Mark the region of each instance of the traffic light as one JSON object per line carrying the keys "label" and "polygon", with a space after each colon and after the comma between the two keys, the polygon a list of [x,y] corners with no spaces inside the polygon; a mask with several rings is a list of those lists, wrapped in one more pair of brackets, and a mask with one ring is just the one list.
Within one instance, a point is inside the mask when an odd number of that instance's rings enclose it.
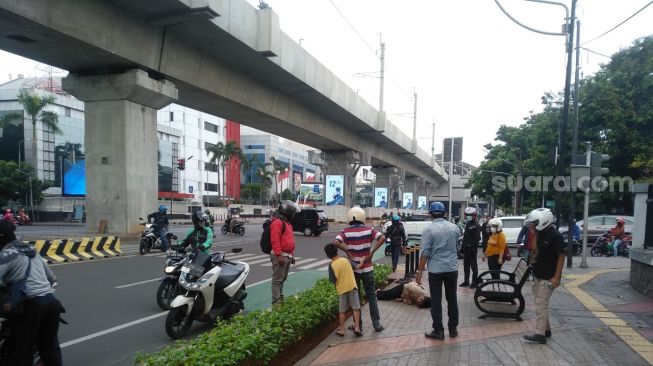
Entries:
{"label": "traffic light", "polygon": [[178,170],[182,171],[185,170],[185,159],[178,159]]}
{"label": "traffic light", "polygon": [[607,154],[602,154],[595,152],[591,152],[591,176],[594,177],[601,176],[609,174],[609,168],[602,166],[604,162],[608,162],[610,160],[610,156]]}

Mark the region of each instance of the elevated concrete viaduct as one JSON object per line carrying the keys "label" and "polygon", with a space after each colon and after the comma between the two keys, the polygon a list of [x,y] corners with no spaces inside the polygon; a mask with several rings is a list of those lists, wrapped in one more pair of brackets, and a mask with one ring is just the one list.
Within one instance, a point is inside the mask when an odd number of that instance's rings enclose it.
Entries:
{"label": "elevated concrete viaduct", "polygon": [[[413,176],[436,187],[445,181],[441,167],[410,138],[403,133],[330,71],[280,30],[278,16],[270,9],[256,9],[243,0],[159,0],[155,2],[127,0],[0,0],[0,49],[53,65],[72,72],[63,87],[80,99],[97,102],[106,101],[88,89],[96,83],[107,91],[107,100],[124,100],[150,109],[162,100],[172,101],[176,97],[177,103],[291,139],[325,151],[355,151],[369,153],[371,166],[380,167],[398,167],[409,177]],[[118,81],[126,74],[139,82],[127,88],[143,83],[150,85],[165,81],[167,90],[176,89],[176,93],[164,93],[155,97],[154,103],[111,88],[122,88]],[[86,146],[89,156],[107,157],[108,152],[92,151],[100,143],[113,145],[127,157],[134,153],[119,134],[107,135],[86,132]],[[112,123],[142,125],[150,112],[145,110],[143,114],[117,113]],[[90,227],[96,227],[98,218],[109,218],[120,213],[95,206],[96,212],[88,214]],[[131,217],[127,222],[109,219],[109,229],[115,233],[135,230]],[[125,168],[122,190],[136,189],[130,175],[135,169]],[[136,210],[135,216],[142,215],[154,207],[144,203],[130,209]],[[90,186],[87,195],[116,196],[117,192],[104,192]],[[145,170],[156,177],[156,166],[138,166],[141,175]],[[142,81],[143,75],[133,70],[143,70],[152,81]],[[139,138],[157,140],[154,132]],[[87,160],[87,164],[102,164],[102,161]],[[127,158],[123,164],[137,164]],[[108,157],[109,162],[123,161]],[[98,171],[99,177],[109,171]],[[134,109],[125,105],[123,111]]]}

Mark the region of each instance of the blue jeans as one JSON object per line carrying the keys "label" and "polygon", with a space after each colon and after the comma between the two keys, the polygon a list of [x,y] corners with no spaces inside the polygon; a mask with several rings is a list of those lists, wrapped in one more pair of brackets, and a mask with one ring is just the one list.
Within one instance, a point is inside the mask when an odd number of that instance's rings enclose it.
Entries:
{"label": "blue jeans", "polygon": [[167,251],[169,246],[168,240],[166,237],[167,230],[165,228],[161,228],[160,230],[159,228],[158,234],[161,241],[161,247],[162,251]]}
{"label": "blue jeans", "polygon": [[459,319],[459,312],[457,302],[457,280],[458,272],[428,273],[429,279],[429,287],[432,301],[431,306],[432,326],[434,331],[444,331],[442,316],[442,288],[444,283],[445,297],[447,301],[448,315],[448,325],[449,329],[458,327]]}
{"label": "blue jeans", "polygon": [[[378,307],[375,288],[374,277],[374,271],[362,273],[355,273],[355,277],[357,284],[359,287],[359,297],[360,295],[360,285],[361,281],[366,294],[371,318],[373,325],[375,329],[381,327],[380,321],[380,317]],[[362,315],[361,317],[361,330],[362,328]]]}
{"label": "blue jeans", "polygon": [[621,239],[615,239],[613,243],[613,250],[615,258],[617,255],[618,257],[618,253],[619,247],[622,241]]}
{"label": "blue jeans", "polygon": [[393,244],[392,243],[391,248],[392,268],[396,268],[398,264],[399,258],[401,254],[401,245],[399,244]]}

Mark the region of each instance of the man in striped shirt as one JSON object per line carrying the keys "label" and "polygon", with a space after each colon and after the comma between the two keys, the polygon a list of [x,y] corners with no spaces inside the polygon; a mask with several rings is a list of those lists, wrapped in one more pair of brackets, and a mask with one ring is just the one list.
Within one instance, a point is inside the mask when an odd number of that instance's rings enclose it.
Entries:
{"label": "man in striped shirt", "polygon": [[[377,302],[373,269],[372,260],[374,254],[385,241],[385,237],[373,228],[364,224],[365,218],[365,214],[362,208],[356,206],[348,211],[349,226],[339,232],[334,241],[338,248],[346,252],[348,257],[355,262],[363,264],[354,271],[357,284],[362,282],[368,302],[369,306],[370,315],[375,331],[379,332],[385,329],[380,322],[380,317]],[[362,318],[361,320],[361,330],[362,328]]]}

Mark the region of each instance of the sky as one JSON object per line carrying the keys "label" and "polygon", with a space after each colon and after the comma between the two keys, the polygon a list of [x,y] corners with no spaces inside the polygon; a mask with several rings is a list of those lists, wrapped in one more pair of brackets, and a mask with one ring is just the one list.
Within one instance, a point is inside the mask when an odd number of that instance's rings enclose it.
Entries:
{"label": "sky", "polygon": [[[546,91],[563,91],[566,59],[564,46],[565,37],[539,34],[520,27],[503,14],[493,0],[406,0],[402,1],[372,0],[266,0],[267,4],[278,14],[282,30],[301,45],[376,108],[379,103],[379,39],[385,43],[385,71],[384,108],[389,119],[411,137],[413,126],[413,92],[417,93],[417,136],[421,147],[427,151],[431,150],[432,126],[435,122],[435,153],[442,151],[442,139],[446,137],[464,137],[463,160],[477,166],[484,158],[483,145],[493,142],[499,125],[519,126],[530,113],[542,111],[541,97]],[[577,16],[581,23],[581,43],[588,41],[615,26],[646,5],[650,0],[578,0]],[[632,45],[633,40],[653,33],[653,4],[610,33],[583,46],[606,56]],[[563,8],[524,0],[499,0],[502,5],[512,16],[530,27],[551,32],[560,32],[565,16]],[[29,76],[43,75],[46,68],[32,61],[0,51],[0,83],[19,73]],[[583,76],[588,76],[596,72],[601,64],[609,62],[608,58],[582,50],[581,63]],[[561,1],[570,6],[571,0]],[[256,5],[259,1],[247,0]]]}

